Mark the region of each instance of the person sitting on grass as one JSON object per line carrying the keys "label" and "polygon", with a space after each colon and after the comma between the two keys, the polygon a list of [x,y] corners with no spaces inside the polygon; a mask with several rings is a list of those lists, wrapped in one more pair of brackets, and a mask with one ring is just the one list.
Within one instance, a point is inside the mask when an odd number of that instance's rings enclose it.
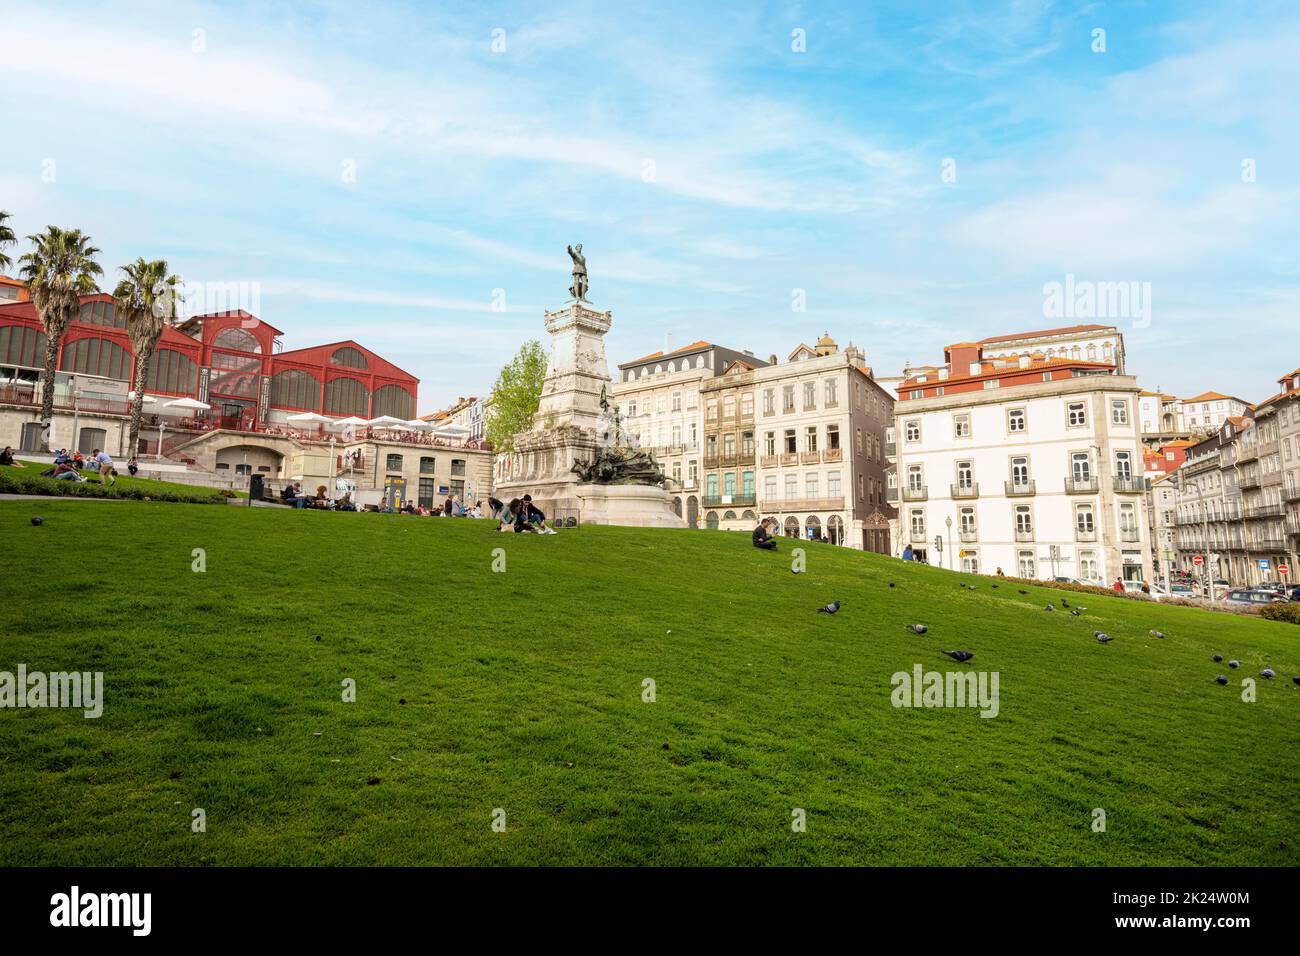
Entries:
{"label": "person sitting on grass", "polygon": [[753,547],[774,551],[777,550],[777,541],[770,535],[768,530],[771,523],[770,519],[764,518],[754,530],[752,536]]}
{"label": "person sitting on grass", "polygon": [[547,526],[545,515],[533,504],[533,500],[530,494],[525,494],[522,499],[522,503],[527,520],[539,534],[557,534],[555,530]]}
{"label": "person sitting on grass", "polygon": [[129,472],[132,477],[137,475],[139,469],[137,460],[134,456],[129,459],[127,466]]}
{"label": "person sitting on grass", "polygon": [[83,482],[86,480],[71,461],[65,461],[55,466],[53,470],[52,477],[58,480],[71,480]]}
{"label": "person sitting on grass", "polygon": [[87,466],[86,460],[80,451],[76,451],[72,457],[72,462],[78,470],[85,470]]}
{"label": "person sitting on grass", "polygon": [[15,460],[11,446],[6,446],[0,456],[0,465],[17,468],[21,468],[25,467],[22,463]]}
{"label": "person sitting on grass", "polygon": [[315,495],[311,500],[311,506],[316,508],[323,509],[327,508],[328,504],[327,490],[325,485],[319,485]]}

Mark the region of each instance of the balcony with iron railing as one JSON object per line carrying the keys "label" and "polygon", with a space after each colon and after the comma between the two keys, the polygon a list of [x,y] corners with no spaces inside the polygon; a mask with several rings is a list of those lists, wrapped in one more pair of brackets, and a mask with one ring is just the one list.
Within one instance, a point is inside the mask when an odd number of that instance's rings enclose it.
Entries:
{"label": "balcony with iron railing", "polygon": [[1259,447],[1257,443],[1243,443],[1239,442],[1237,445],[1237,455],[1236,460],[1238,464],[1257,459],[1259,454]]}
{"label": "balcony with iron railing", "polygon": [[968,484],[950,484],[950,497],[956,499],[970,499],[979,497],[979,487],[978,483],[973,482]]}
{"label": "balcony with iron railing", "polygon": [[1120,528],[1120,538],[1121,542],[1132,543],[1140,541],[1140,530],[1136,528]]}
{"label": "balcony with iron railing", "polygon": [[976,543],[978,540],[978,530],[961,530],[959,533],[959,540],[963,543]]}
{"label": "balcony with iron railing", "polygon": [[1243,517],[1247,520],[1255,520],[1281,517],[1284,513],[1284,507],[1281,502],[1258,505],[1243,509]]}
{"label": "balcony with iron railing", "polygon": [[826,463],[832,463],[841,462],[843,453],[842,448],[830,448],[822,452],[822,460]]}
{"label": "balcony with iron railing", "polygon": [[728,496],[724,495],[706,495],[702,497],[702,507],[707,508],[738,507],[754,507],[756,503],[756,495],[752,493],[739,493]]}
{"label": "balcony with iron railing", "polygon": [[1289,502],[1300,501],[1300,482],[1288,482],[1284,484],[1282,494],[1283,500]]}
{"label": "balcony with iron railing", "polygon": [[1067,494],[1094,494],[1098,492],[1099,488],[1099,483],[1097,477],[1066,477],[1065,482],[1065,490]]}
{"label": "balcony with iron railing", "polygon": [[1008,497],[1017,497],[1032,496],[1036,494],[1036,483],[1033,479],[1020,482],[1008,481],[1004,482],[1005,495]]}
{"label": "balcony with iron railing", "polygon": [[1284,551],[1286,547],[1286,543],[1284,538],[1276,537],[1258,537],[1247,541],[1246,550],[1257,552],[1268,552],[1270,553]]}
{"label": "balcony with iron railing", "polygon": [[927,543],[927,538],[924,529],[909,528],[909,540],[913,543]]}
{"label": "balcony with iron railing", "polygon": [[1251,489],[1260,487],[1261,481],[1259,474],[1256,472],[1249,472],[1240,474],[1238,481],[1238,487],[1245,489]]}
{"label": "balcony with iron railing", "polygon": [[762,499],[761,504],[761,511],[769,514],[778,513],[829,511],[842,511],[845,506],[845,499],[842,495],[838,497],[812,498],[786,498]]}
{"label": "balcony with iron railing", "polygon": [[778,455],[762,455],[759,460],[761,467],[776,467],[780,460]]}
{"label": "balcony with iron railing", "polygon": [[1300,516],[1288,515],[1284,521],[1284,527],[1287,534],[1294,535],[1300,535]]}
{"label": "balcony with iron railing", "polygon": [[903,501],[913,502],[928,501],[928,486],[912,487],[906,485],[903,489]]}
{"label": "balcony with iron railing", "polygon": [[798,465],[798,454],[795,452],[783,452],[780,456],[780,464],[783,466],[794,465]]}
{"label": "balcony with iron railing", "polygon": [[1144,493],[1146,490],[1146,481],[1144,477],[1126,476],[1117,476],[1113,476],[1113,489],[1115,493]]}
{"label": "balcony with iron railing", "polygon": [[1095,528],[1088,529],[1082,528],[1076,526],[1075,531],[1075,540],[1082,542],[1092,542],[1096,541],[1097,536]]}
{"label": "balcony with iron railing", "polygon": [[1020,528],[1014,530],[1014,540],[1017,542],[1030,542],[1034,541],[1034,533],[1032,529],[1018,529]]}
{"label": "balcony with iron railing", "polygon": [[819,452],[815,451],[807,451],[800,453],[800,464],[819,464],[821,461],[821,456]]}

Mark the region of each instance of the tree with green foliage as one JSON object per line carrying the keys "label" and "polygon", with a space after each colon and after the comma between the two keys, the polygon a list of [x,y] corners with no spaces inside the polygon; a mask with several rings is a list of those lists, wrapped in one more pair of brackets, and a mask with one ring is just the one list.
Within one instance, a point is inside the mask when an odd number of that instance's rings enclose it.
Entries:
{"label": "tree with green foliage", "polygon": [[531,430],[533,417],[538,408],[547,367],[546,354],[539,340],[529,340],[523,344],[514,358],[502,369],[494,386],[491,401],[486,414],[486,437],[497,452],[511,451],[514,435]]}
{"label": "tree with green foliage", "polygon": [[127,446],[131,455],[136,455],[143,407],[143,398],[148,382],[150,366],[165,325],[174,322],[177,316],[177,303],[181,298],[180,277],[170,274],[166,260],[146,261],[141,257],[121,269],[125,276],[117,285],[113,295],[117,306],[126,318],[127,330],[135,356],[134,398]]}
{"label": "tree with green foliage", "polygon": [[13,245],[17,242],[15,234],[7,222],[11,217],[10,213],[0,210],[0,270],[4,270],[12,266],[12,259],[4,253],[4,247]]}
{"label": "tree with green foliage", "polygon": [[43,365],[41,418],[42,426],[42,450],[48,450],[49,436],[52,425],[56,367],[63,335],[80,310],[80,297],[98,291],[96,276],[102,275],[102,269],[96,260],[99,251],[79,229],[65,230],[48,225],[45,232],[27,237],[35,248],[20,258],[21,276],[27,283],[31,298],[46,335],[46,348]]}

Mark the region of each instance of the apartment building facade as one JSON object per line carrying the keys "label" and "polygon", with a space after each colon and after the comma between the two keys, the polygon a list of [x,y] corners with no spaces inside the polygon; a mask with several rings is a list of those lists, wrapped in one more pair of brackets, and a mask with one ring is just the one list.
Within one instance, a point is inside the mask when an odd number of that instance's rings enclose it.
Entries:
{"label": "apartment building facade", "polygon": [[705,527],[749,531],[760,516],[772,519],[778,532],[788,537],[820,540],[879,553],[892,551],[889,529],[893,511],[885,497],[885,430],[892,417],[892,396],[873,379],[862,352],[850,345],[842,353],[827,333],[812,347],[801,343],[780,364],[773,360],[758,368],[748,359],[733,360],[722,375],[703,384],[700,396],[704,407],[704,489]]}
{"label": "apartment building facade", "polygon": [[618,376],[611,389],[612,398],[620,408],[628,432],[637,438],[641,446],[653,452],[668,478],[666,488],[672,494],[674,511],[693,528],[702,526],[702,440],[704,424],[700,394],[703,383],[719,374],[731,363],[742,361],[755,368],[768,364],[749,353],[726,348],[702,340],[681,348],[653,353],[618,366]]}
{"label": "apartment building facade", "polygon": [[1300,369],[1277,380],[1281,390],[1243,415],[1227,419],[1215,434],[1193,448],[1187,464],[1178,472],[1182,479],[1179,496],[1177,541],[1180,561],[1190,569],[1194,555],[1203,555],[1218,574],[1238,586],[1279,580],[1279,567],[1292,568],[1289,580],[1294,581],[1296,556],[1300,549]]}
{"label": "apartment building facade", "polygon": [[1073,577],[1096,583],[1149,580],[1152,566],[1137,412],[1138,385],[1133,377],[1119,374],[1115,364],[1037,352],[987,357],[982,343],[962,343],[945,349],[945,364],[900,384],[895,414],[901,533],[920,560],[973,573],[1003,573],[1029,578]]}

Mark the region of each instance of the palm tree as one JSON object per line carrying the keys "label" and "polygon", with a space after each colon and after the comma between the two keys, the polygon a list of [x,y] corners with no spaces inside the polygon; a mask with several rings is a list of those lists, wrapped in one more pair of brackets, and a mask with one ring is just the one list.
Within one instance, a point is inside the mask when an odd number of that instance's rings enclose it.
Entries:
{"label": "palm tree", "polygon": [[94,277],[103,273],[95,258],[100,250],[90,245],[91,240],[78,229],[64,230],[54,226],[47,226],[46,232],[27,237],[35,249],[20,258],[21,276],[27,283],[30,295],[46,334],[47,342],[44,360],[41,418],[43,428],[42,445],[47,452],[53,414],[56,364],[63,335],[80,308],[80,297],[99,291]]}
{"label": "palm tree", "polygon": [[0,209],[0,271],[7,269],[12,265],[12,259],[3,253],[3,248],[8,245],[16,244],[16,237],[11,227],[7,226],[7,220],[11,218],[11,214]]}
{"label": "palm tree", "polygon": [[168,263],[164,260],[145,261],[142,257],[121,268],[126,277],[119,282],[113,294],[118,308],[126,316],[127,332],[131,342],[136,361],[133,407],[127,448],[133,456],[136,452],[143,405],[143,397],[153,356],[165,326],[175,320],[177,304],[181,297],[178,287],[182,281],[179,276],[168,274]]}

